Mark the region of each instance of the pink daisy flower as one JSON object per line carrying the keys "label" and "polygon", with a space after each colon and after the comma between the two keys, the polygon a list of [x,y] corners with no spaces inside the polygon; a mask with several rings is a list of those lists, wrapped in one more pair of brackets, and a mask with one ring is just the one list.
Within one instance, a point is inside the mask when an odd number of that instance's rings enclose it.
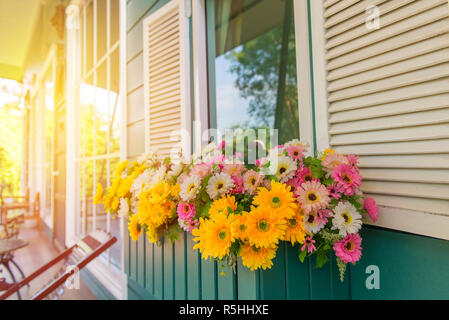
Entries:
{"label": "pink daisy flower", "polygon": [[198,227],[199,223],[198,219],[182,220],[184,219],[178,218],[178,222],[182,229],[187,232],[191,232],[194,229]]}
{"label": "pink daisy flower", "polygon": [[209,173],[211,166],[212,165],[202,162],[204,163],[202,163],[195,165],[191,171],[191,174],[196,175],[203,179]]}
{"label": "pink daisy flower", "polygon": [[244,169],[244,165],[239,163],[232,163],[230,164],[224,164],[223,167],[223,171],[227,173],[231,176],[240,176],[242,173]]}
{"label": "pink daisy flower", "polygon": [[190,204],[186,202],[180,202],[177,207],[177,211],[179,218],[181,218],[183,220],[188,220],[192,219],[195,215],[195,208],[193,204]]}
{"label": "pink daisy flower", "polygon": [[343,193],[346,195],[350,196],[354,195],[356,191],[361,186],[362,179],[360,175],[357,170],[350,166],[346,164],[340,164],[334,168],[332,173],[332,177],[337,184],[337,188],[339,192]]}
{"label": "pink daisy flower", "polygon": [[347,164],[352,167],[358,170],[358,161],[359,157],[353,154],[348,154],[346,158],[347,160]]}
{"label": "pink daisy flower", "polygon": [[316,250],[316,247],[314,246],[315,240],[313,240],[312,236],[308,236],[310,237],[305,238],[304,243],[301,249],[301,251],[303,251],[307,249],[308,253],[310,253]]}
{"label": "pink daisy flower", "polygon": [[231,190],[230,193],[235,194],[237,194],[244,193],[243,180],[244,179],[240,176],[231,176],[231,178],[234,182],[234,189]]}
{"label": "pink daisy flower", "polygon": [[378,219],[379,209],[374,199],[370,197],[367,197],[364,199],[363,208],[365,208],[368,214],[375,223]]}
{"label": "pink daisy flower", "polygon": [[286,147],[286,151],[287,153],[292,159],[297,161],[300,160],[304,157],[304,151],[305,151],[301,144],[297,143],[299,144],[294,145],[290,145]]}
{"label": "pink daisy flower", "polygon": [[338,192],[337,187],[338,186],[334,183],[330,185],[327,189],[329,191],[330,197],[331,195],[334,199],[338,199],[342,197],[341,196]]}
{"label": "pink daisy flower", "polygon": [[329,155],[328,155],[323,159],[322,164],[325,168],[331,171],[335,169],[334,168],[342,164],[347,162],[347,161],[344,155],[340,154],[331,154]]}
{"label": "pink daisy flower", "polygon": [[355,263],[360,259],[361,255],[361,243],[362,239],[359,234],[349,234],[342,240],[334,243],[334,249],[336,256],[340,258],[343,262],[348,263]]}
{"label": "pink daisy flower", "polygon": [[291,192],[295,192],[298,187],[303,183],[302,179],[299,177],[295,176],[287,181],[286,184],[291,187]]}
{"label": "pink daisy flower", "polygon": [[248,192],[249,194],[253,194],[259,186],[262,181],[263,177],[259,172],[252,170],[248,170],[243,176],[243,182],[244,190]]}
{"label": "pink daisy flower", "polygon": [[216,150],[222,150],[226,147],[226,143],[225,140],[223,140],[217,145]]}
{"label": "pink daisy flower", "polygon": [[295,192],[297,199],[300,203],[303,209],[307,214],[311,211],[316,211],[322,209],[326,209],[330,201],[329,193],[325,186],[319,182],[315,181],[303,183]]}
{"label": "pink daisy flower", "polygon": [[319,180],[313,177],[311,170],[309,167],[300,166],[297,171],[296,174],[297,177],[303,182],[319,181]]}

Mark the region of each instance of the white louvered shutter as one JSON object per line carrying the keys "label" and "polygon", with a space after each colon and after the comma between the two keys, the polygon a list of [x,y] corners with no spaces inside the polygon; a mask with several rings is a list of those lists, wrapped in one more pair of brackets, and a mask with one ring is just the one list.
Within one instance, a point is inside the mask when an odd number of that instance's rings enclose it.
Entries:
{"label": "white louvered shutter", "polygon": [[190,110],[190,83],[189,78],[190,74],[189,39],[189,27],[188,12],[184,5],[184,0],[173,0],[166,5],[149,16],[143,21],[144,69],[145,128],[146,134],[145,151],[156,151],[160,157],[172,156],[176,158],[180,150],[187,155],[190,151],[190,125],[191,121]]}
{"label": "white louvered shutter", "polygon": [[[325,51],[327,83],[329,145],[341,153],[353,153],[359,155],[361,170],[364,180],[362,187],[363,191],[373,196],[382,207],[380,225],[448,239],[449,235],[449,9],[447,0],[403,0],[385,1],[323,0]],[[377,5],[380,15],[380,28],[371,30],[366,26],[367,8],[371,5]],[[418,213],[427,219],[415,218]],[[397,208],[396,212],[388,208]],[[398,214],[397,219],[391,217]]]}

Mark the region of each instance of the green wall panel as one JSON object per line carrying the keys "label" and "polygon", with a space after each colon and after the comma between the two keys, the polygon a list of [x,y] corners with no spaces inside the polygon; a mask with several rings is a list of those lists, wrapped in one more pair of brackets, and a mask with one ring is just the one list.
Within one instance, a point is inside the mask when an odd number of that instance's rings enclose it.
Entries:
{"label": "green wall panel", "polygon": [[[164,295],[164,248],[163,244],[161,245],[155,245],[153,246],[154,258],[154,293],[153,291],[154,296],[158,299],[163,299]],[[163,239],[162,242],[164,241]]]}
{"label": "green wall panel", "polygon": [[192,299],[194,300],[201,299],[201,263],[199,254],[198,250],[192,250],[194,243],[192,239],[194,237],[190,234],[187,234],[187,299]]}
{"label": "green wall panel", "polygon": [[[353,299],[449,299],[449,241],[373,228],[366,228],[362,233],[362,242],[363,254],[362,258],[356,266],[350,268],[351,294]],[[380,273],[380,289],[367,290],[365,282],[368,276],[365,272],[368,265],[377,265]]]}
{"label": "green wall panel", "polygon": [[174,253],[175,264],[174,268],[175,272],[174,277],[174,299],[187,299],[187,255],[186,246],[187,248],[186,238],[184,233],[182,233],[179,239],[175,242],[174,247]]}
{"label": "green wall panel", "polygon": [[145,248],[146,249],[145,256],[145,274],[146,272],[145,281],[145,287],[153,296],[154,292],[154,271],[153,273],[154,265],[154,259],[153,252],[154,244],[147,242]]}
{"label": "green wall panel", "polygon": [[203,260],[202,258],[201,263],[201,287],[202,299],[208,300],[217,299],[217,269],[216,262],[208,260]]}
{"label": "green wall panel", "polygon": [[170,300],[174,299],[174,269],[175,265],[174,260],[174,243],[173,245],[169,239],[165,239],[163,243],[163,256],[164,278],[164,300]]}

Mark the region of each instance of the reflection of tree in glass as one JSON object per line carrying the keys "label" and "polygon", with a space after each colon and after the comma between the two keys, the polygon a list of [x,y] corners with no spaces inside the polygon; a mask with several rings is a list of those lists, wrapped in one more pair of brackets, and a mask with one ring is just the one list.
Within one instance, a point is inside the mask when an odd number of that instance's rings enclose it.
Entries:
{"label": "reflection of tree in glass", "polygon": [[226,54],[226,58],[230,60],[231,64],[230,71],[236,74],[235,86],[239,89],[241,97],[249,100],[248,114],[258,126],[267,126],[279,129],[279,141],[283,142],[299,137],[298,105],[297,94],[296,63],[294,26],[292,19],[292,12],[287,4],[284,22],[270,31],[242,45],[238,48]]}

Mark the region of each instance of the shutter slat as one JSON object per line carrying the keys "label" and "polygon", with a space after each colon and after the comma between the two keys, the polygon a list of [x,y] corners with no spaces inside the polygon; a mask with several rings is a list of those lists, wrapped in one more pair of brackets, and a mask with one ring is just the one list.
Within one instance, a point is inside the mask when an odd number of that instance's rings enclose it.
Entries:
{"label": "shutter slat", "polygon": [[448,214],[449,201],[445,200],[435,199],[430,199],[410,197],[393,196],[380,194],[371,194],[378,204],[378,205],[392,207],[407,209],[417,211],[426,212],[430,212],[439,214],[447,216]]}
{"label": "shutter slat", "polygon": [[387,183],[374,181],[364,181],[361,188],[364,192],[371,193],[389,195],[408,196],[422,198],[434,199],[449,200],[449,185],[445,184],[433,184],[413,183],[391,182]]}
{"label": "shutter slat", "polygon": [[325,18],[327,18],[337,13],[342,11],[342,10],[347,8],[357,3],[360,0],[341,0],[335,4],[327,10],[326,11],[324,15]]}
{"label": "shutter slat", "polygon": [[362,169],[361,172],[364,181],[380,181],[403,182],[423,183],[440,184],[449,184],[449,170],[441,171],[442,170],[422,169]]}
{"label": "shutter slat", "polygon": [[396,156],[398,155],[382,156],[363,156],[359,157],[359,164],[360,168],[398,168],[402,169],[404,168],[421,169],[425,168],[430,169],[449,169],[449,154],[420,154],[418,155],[404,155]]}
{"label": "shutter slat", "polygon": [[347,133],[360,132],[373,131],[397,128],[412,127],[445,123],[449,123],[449,105],[446,109],[419,112],[408,114],[377,118],[373,118],[357,121],[352,121],[345,123],[340,123],[332,125],[329,131],[331,135]]}
{"label": "shutter slat", "polygon": [[346,154],[369,155],[397,155],[430,154],[435,153],[433,154],[449,153],[449,139],[442,139],[440,140],[414,141],[402,142],[396,142],[373,144],[344,145],[335,147],[335,150],[340,153]]}

